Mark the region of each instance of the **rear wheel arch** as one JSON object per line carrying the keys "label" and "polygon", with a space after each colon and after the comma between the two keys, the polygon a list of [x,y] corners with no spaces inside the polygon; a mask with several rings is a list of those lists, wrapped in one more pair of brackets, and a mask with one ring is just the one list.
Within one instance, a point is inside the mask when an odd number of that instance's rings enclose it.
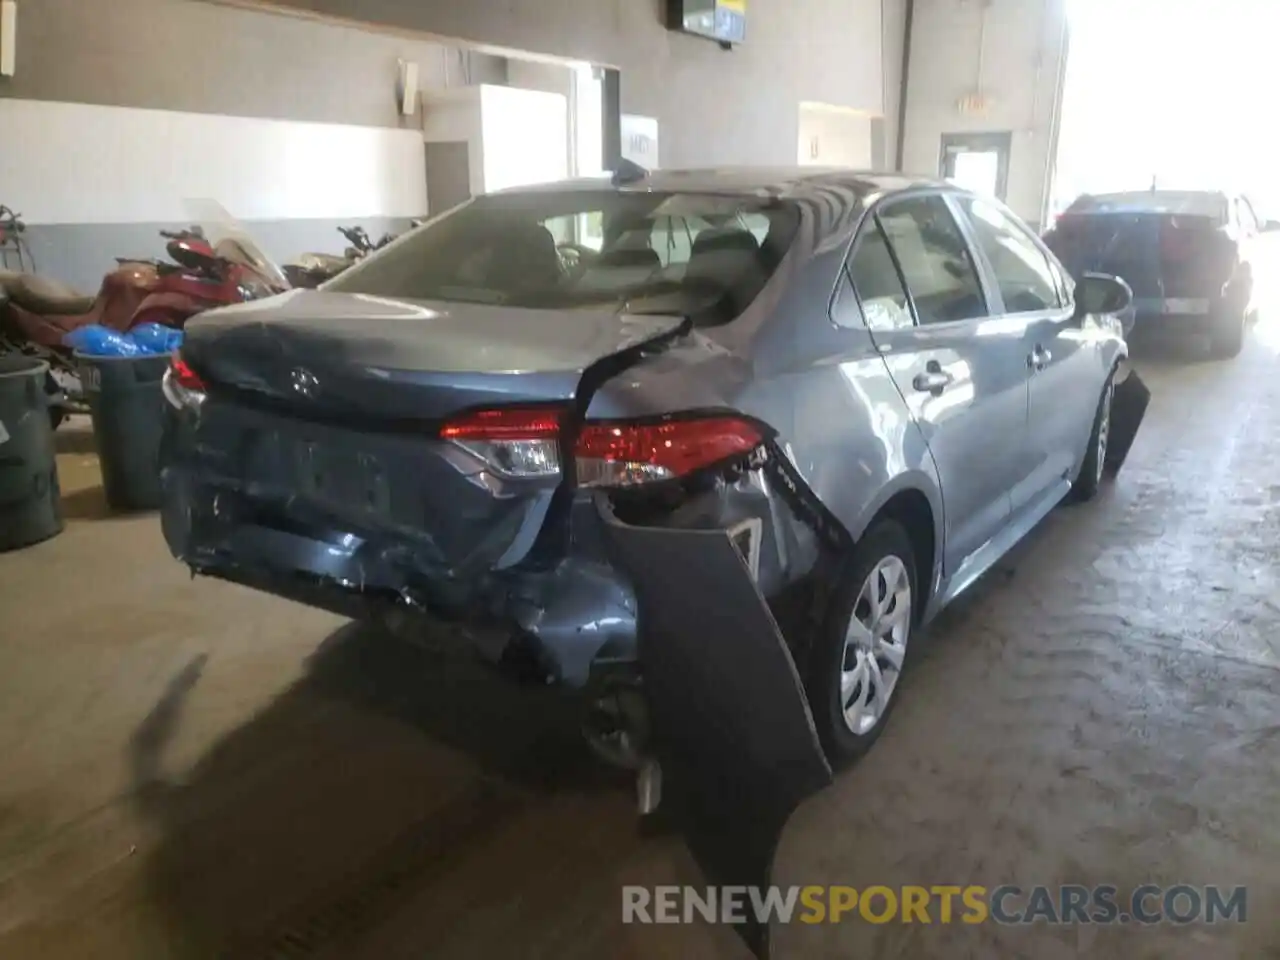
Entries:
{"label": "rear wheel arch", "polygon": [[934,506],[929,496],[919,487],[907,486],[894,491],[874,512],[859,534],[874,528],[880,520],[891,519],[902,527],[910,539],[914,554],[917,589],[920,595],[914,614],[917,623],[922,616],[933,591],[940,539],[939,521],[941,514]]}

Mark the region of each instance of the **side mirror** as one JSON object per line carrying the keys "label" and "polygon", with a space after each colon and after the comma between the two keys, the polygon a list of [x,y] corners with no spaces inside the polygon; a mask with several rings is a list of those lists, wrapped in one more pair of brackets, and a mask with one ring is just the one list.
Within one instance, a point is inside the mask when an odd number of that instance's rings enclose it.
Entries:
{"label": "side mirror", "polygon": [[1105,274],[1087,273],[1078,281],[1075,291],[1077,317],[1092,314],[1117,314],[1128,308],[1133,303],[1133,292],[1129,285],[1121,278]]}

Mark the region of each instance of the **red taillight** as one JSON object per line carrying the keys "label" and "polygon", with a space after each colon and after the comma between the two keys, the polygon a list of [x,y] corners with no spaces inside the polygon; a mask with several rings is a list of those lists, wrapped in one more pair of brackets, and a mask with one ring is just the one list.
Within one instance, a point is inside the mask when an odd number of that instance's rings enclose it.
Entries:
{"label": "red taillight", "polygon": [[[644,423],[588,421],[579,430],[573,451],[578,484],[585,486],[624,486],[679,478],[697,470],[753,451],[765,440],[763,429],[745,418],[728,415],[710,415]],[[455,442],[481,459],[498,472],[516,478],[538,478],[561,474],[560,444],[567,408],[497,408],[472,412],[447,422],[439,431],[440,438]]]}
{"label": "red taillight", "polygon": [[204,382],[179,355],[175,354],[164,376],[162,383],[162,392],[170,404],[180,410],[198,411],[207,396]]}
{"label": "red taillight", "polygon": [[1159,245],[1162,258],[1173,260],[1182,260],[1187,258],[1189,252],[1188,232],[1181,229],[1170,222],[1166,221],[1161,224],[1159,236]]}
{"label": "red taillight", "polygon": [[559,476],[561,472],[560,431],[565,412],[563,408],[530,408],[510,407],[474,411],[449,421],[440,428],[440,438],[454,442],[483,461],[496,471],[509,477],[529,479]]}
{"label": "red taillight", "polygon": [[721,415],[671,420],[654,423],[586,423],[580,433],[575,448],[579,484],[586,486],[628,485],[678,478],[700,469],[752,451],[764,441],[763,432],[757,425],[743,418]]}
{"label": "red taillight", "polygon": [[491,441],[544,439],[558,437],[564,412],[557,408],[498,408],[472,412],[445,424],[439,433],[442,438],[458,441],[471,440]]}
{"label": "red taillight", "polygon": [[174,381],[185,389],[202,391],[206,389],[203,381],[180,356],[175,355],[171,362],[171,373]]}

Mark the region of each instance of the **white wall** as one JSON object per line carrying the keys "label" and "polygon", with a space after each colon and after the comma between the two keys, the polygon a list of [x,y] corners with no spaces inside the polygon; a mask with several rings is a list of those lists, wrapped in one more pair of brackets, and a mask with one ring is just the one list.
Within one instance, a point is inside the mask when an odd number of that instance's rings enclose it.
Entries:
{"label": "white wall", "polygon": [[798,162],[803,165],[842,166],[868,170],[878,165],[873,155],[871,115],[822,104],[802,103],[799,112]]}
{"label": "white wall", "polygon": [[0,190],[30,224],[173,223],[191,219],[185,200],[214,199],[238,219],[270,220],[420,216],[427,208],[422,141],[418,131],[237,117],[82,104],[0,99],[0,128],[8,148],[0,148]]}
{"label": "white wall", "polygon": [[[1065,48],[1065,0],[916,0],[911,45],[904,146],[904,170],[938,177],[943,133],[1012,132],[1007,201],[1014,211],[1034,225],[1041,224],[1050,175]],[[957,106],[963,97],[980,92],[987,108],[979,113],[965,113]]]}
{"label": "white wall", "polygon": [[480,86],[475,86],[431,93],[425,96],[423,102],[423,140],[427,142],[466,142],[469,148],[470,190],[473,196],[484,192],[483,132],[481,118]]}
{"label": "white wall", "polygon": [[428,96],[423,105],[423,139],[428,142],[466,142],[469,147],[471,193],[475,195],[509,187],[567,178],[569,169],[568,100],[563,94],[495,85],[480,85],[441,92]]}

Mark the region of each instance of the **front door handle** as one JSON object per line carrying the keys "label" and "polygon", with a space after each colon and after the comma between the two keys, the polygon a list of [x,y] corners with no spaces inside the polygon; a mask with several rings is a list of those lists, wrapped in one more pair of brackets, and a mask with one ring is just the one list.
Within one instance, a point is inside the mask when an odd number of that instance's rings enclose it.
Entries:
{"label": "front door handle", "polygon": [[913,380],[913,387],[918,391],[939,394],[954,381],[954,376],[931,363],[925,371],[917,374]]}
{"label": "front door handle", "polygon": [[1028,366],[1037,372],[1044,370],[1051,360],[1052,356],[1051,352],[1040,345],[1037,345],[1031,354],[1027,358]]}

